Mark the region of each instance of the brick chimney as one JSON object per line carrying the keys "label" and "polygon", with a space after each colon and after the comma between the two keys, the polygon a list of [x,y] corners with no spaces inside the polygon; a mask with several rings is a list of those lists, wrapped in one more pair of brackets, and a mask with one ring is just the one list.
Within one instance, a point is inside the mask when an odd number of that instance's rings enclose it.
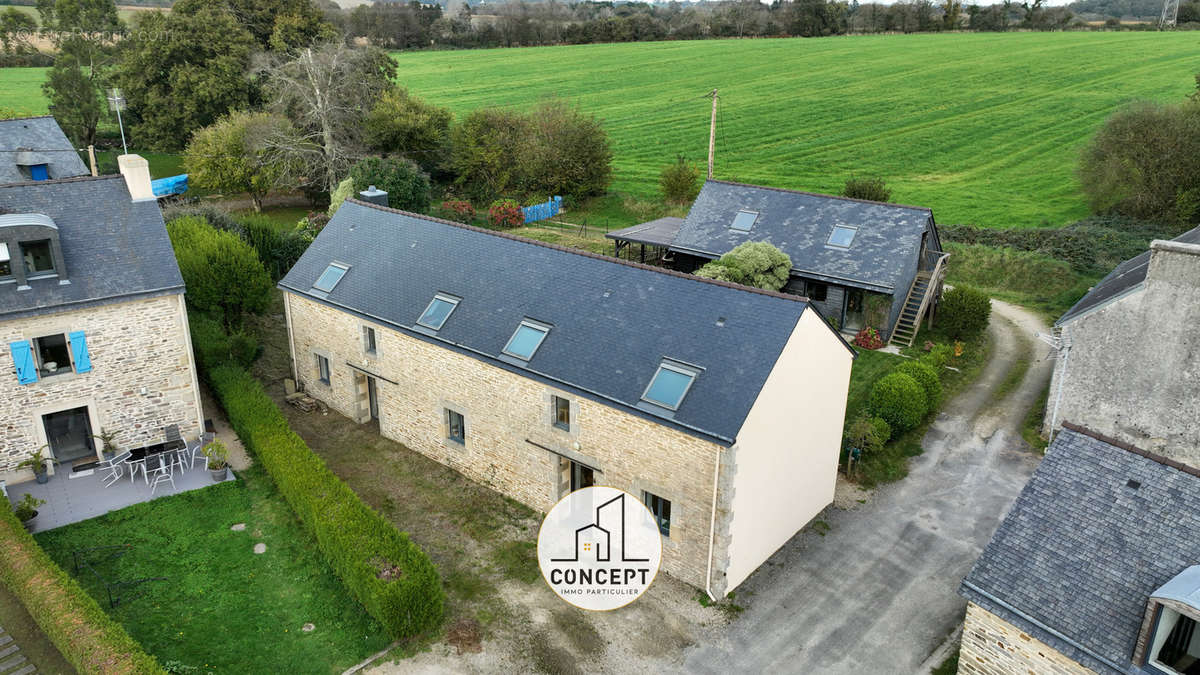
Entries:
{"label": "brick chimney", "polygon": [[118,157],[118,163],[119,169],[125,180],[133,202],[155,200],[151,185],[151,180],[147,160],[137,154],[126,154]]}

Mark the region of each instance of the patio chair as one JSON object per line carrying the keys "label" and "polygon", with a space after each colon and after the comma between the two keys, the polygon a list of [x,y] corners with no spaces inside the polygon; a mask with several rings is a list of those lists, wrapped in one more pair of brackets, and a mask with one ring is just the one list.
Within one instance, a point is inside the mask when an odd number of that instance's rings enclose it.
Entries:
{"label": "patio chair", "polygon": [[170,447],[172,446],[177,447],[186,445],[183,440],[178,425],[169,425],[164,428],[165,438],[166,444]]}
{"label": "patio chair", "polygon": [[160,485],[169,483],[173,491],[177,491],[171,472],[167,471],[166,473],[157,473],[151,484],[151,495],[153,496]]}
{"label": "patio chair", "polygon": [[141,459],[133,460],[134,459],[127,460],[126,465],[129,475],[132,484],[136,478],[137,473],[141,472],[148,483],[147,470],[146,465],[147,457],[143,456]]}
{"label": "patio chair", "polygon": [[[151,495],[154,495],[159,485],[169,483],[174,490],[175,486],[173,478],[175,463],[174,453],[169,454],[165,453],[161,453],[147,458],[147,479],[151,486]],[[153,476],[152,480],[149,476]]]}
{"label": "patio chair", "polygon": [[98,469],[104,473],[102,475],[103,487],[108,488],[117,482],[123,475],[123,468],[131,456],[131,453],[127,452],[108,460],[103,460],[98,463]]}
{"label": "patio chair", "polygon": [[199,435],[195,445],[191,449],[191,462],[189,469],[193,468],[198,459],[206,462],[207,460],[203,452],[205,445],[212,441],[215,435],[212,433],[204,433]]}

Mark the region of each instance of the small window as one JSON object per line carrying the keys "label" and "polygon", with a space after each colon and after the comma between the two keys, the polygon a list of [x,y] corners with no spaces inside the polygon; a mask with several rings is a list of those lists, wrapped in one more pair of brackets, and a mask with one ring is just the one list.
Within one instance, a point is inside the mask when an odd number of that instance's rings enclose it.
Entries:
{"label": "small window", "polygon": [[26,275],[31,276],[48,273],[53,273],[55,269],[50,239],[32,242],[21,242],[20,247]]}
{"label": "small window", "polygon": [[812,282],[806,282],[806,290],[805,294],[810,300],[818,302],[824,302],[827,297],[828,286],[824,283]]}
{"label": "small window", "polygon": [[465,444],[465,420],[462,414],[450,409],[445,409],[447,429],[447,439],[460,444]]}
{"label": "small window", "polygon": [[739,211],[735,216],[730,227],[734,230],[744,232],[749,232],[756,221],[759,214],[757,212],[745,211]]}
{"label": "small window", "polygon": [[827,243],[831,246],[842,248],[849,248],[857,231],[858,228],[838,225],[834,227]]}
{"label": "small window", "polygon": [[668,537],[670,536],[671,514],[671,502],[668,500],[648,492],[643,491],[643,498],[644,503],[654,516],[656,522],[662,535]]}
{"label": "small window", "polygon": [[1192,672],[1192,665],[1200,661],[1200,640],[1194,640],[1197,622],[1191,618],[1167,607],[1161,608],[1156,632],[1150,648],[1151,661],[1154,665],[1169,672],[1185,673]]}
{"label": "small window", "polygon": [[7,243],[0,242],[0,278],[6,278],[12,276],[11,260]]}
{"label": "small window", "polygon": [[460,299],[437,293],[417,322],[417,324],[439,331],[458,304]]}
{"label": "small window", "polygon": [[664,361],[659,367],[642,398],[648,402],[674,410],[678,408],[698,373],[691,369]]}
{"label": "small window", "polygon": [[331,263],[320,276],[317,281],[313,284],[313,288],[327,293],[332,291],[335,286],[339,283],[348,270],[348,267],[335,263]]}
{"label": "small window", "polygon": [[30,174],[33,181],[44,181],[49,179],[47,164],[43,164],[30,165]]}
{"label": "small window", "polygon": [[74,372],[73,371],[67,340],[63,333],[33,339],[33,347],[37,360],[38,373],[40,377],[47,377]]}
{"label": "small window", "polygon": [[377,352],[376,333],[374,328],[369,326],[362,326],[363,332],[364,351],[369,354],[376,354]]}
{"label": "small window", "polygon": [[571,423],[570,400],[556,395],[552,397],[553,401],[553,426],[569,432]]}
{"label": "small window", "polygon": [[502,352],[528,362],[537,350],[549,331],[549,326],[526,320],[522,321]]}
{"label": "small window", "polygon": [[322,355],[316,355],[316,359],[318,370],[318,375],[319,381],[327,385],[331,384],[330,364],[328,358]]}

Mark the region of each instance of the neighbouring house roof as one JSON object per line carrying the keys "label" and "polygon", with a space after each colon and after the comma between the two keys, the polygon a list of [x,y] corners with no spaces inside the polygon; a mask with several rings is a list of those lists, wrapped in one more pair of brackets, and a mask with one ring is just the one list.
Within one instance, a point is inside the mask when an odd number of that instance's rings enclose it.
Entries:
{"label": "neighbouring house roof", "polygon": [[0,284],[0,318],[10,318],[68,306],[81,306],[142,295],[183,292],[184,286],[158,205],[155,201],[132,202],[123,177],[116,175],[0,185],[0,214],[38,214],[49,217],[57,227],[69,284],[61,284],[59,278],[30,280],[30,290],[17,290],[16,284]]}
{"label": "neighbouring house roof", "polygon": [[605,234],[606,238],[656,246],[668,246],[673,243],[684,219],[675,217],[664,217]]}
{"label": "neighbouring house roof", "polygon": [[[405,333],[529,377],[567,387],[637,414],[725,444],[731,444],[807,304],[802,298],[715,282],[585,252],[348,200],[280,283],[282,288],[390,325]],[[664,358],[703,368],[676,411],[670,411],[640,400]],[[502,353],[520,322],[527,319],[550,326],[548,333],[527,364]],[[440,330],[433,332],[416,323],[438,292],[461,299]],[[313,288],[332,262],[349,268],[327,294]]]}
{"label": "neighbouring house roof", "polygon": [[1101,673],[1128,673],[1149,597],[1183,571],[1200,562],[1200,471],[1067,424],[1055,439],[1042,462],[962,584],[961,592],[965,597],[1078,662]]}
{"label": "neighbouring house roof", "polygon": [[[747,241],[767,241],[790,256],[794,273],[873,290],[891,292],[901,285],[905,289],[917,266],[922,236],[932,223],[932,212],[927,208],[890,204],[714,180],[707,180],[673,241],[672,249],[712,258],[718,257]],[[827,245],[835,226],[839,225],[857,228],[850,246],[843,248]],[[747,232],[730,228],[740,210],[755,213],[758,217]],[[929,248],[937,248],[938,242],[932,241]]]}
{"label": "neighbouring house roof", "polygon": [[[1150,251],[1146,251],[1121,263],[1097,284],[1061,317],[1057,320],[1055,325],[1061,325],[1130,292],[1141,288],[1146,278],[1151,255]],[[1171,240],[1183,243],[1200,244],[1200,227],[1197,227]]]}
{"label": "neighbouring house roof", "polygon": [[64,133],[52,116],[42,116],[16,119],[0,120],[0,184],[24,182],[31,178],[22,172],[19,165],[46,164],[50,179],[57,179],[89,175],[89,171]]}

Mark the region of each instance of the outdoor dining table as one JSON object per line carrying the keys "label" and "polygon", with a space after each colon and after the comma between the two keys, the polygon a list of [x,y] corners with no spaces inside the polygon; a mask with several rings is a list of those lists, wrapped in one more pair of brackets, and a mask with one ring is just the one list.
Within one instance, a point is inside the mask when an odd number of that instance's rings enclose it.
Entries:
{"label": "outdoor dining table", "polygon": [[162,469],[165,463],[169,465],[172,460],[171,454],[185,449],[186,445],[181,441],[170,441],[130,450],[130,456],[126,463],[130,466],[131,480],[140,469],[146,483],[149,484],[147,467]]}

